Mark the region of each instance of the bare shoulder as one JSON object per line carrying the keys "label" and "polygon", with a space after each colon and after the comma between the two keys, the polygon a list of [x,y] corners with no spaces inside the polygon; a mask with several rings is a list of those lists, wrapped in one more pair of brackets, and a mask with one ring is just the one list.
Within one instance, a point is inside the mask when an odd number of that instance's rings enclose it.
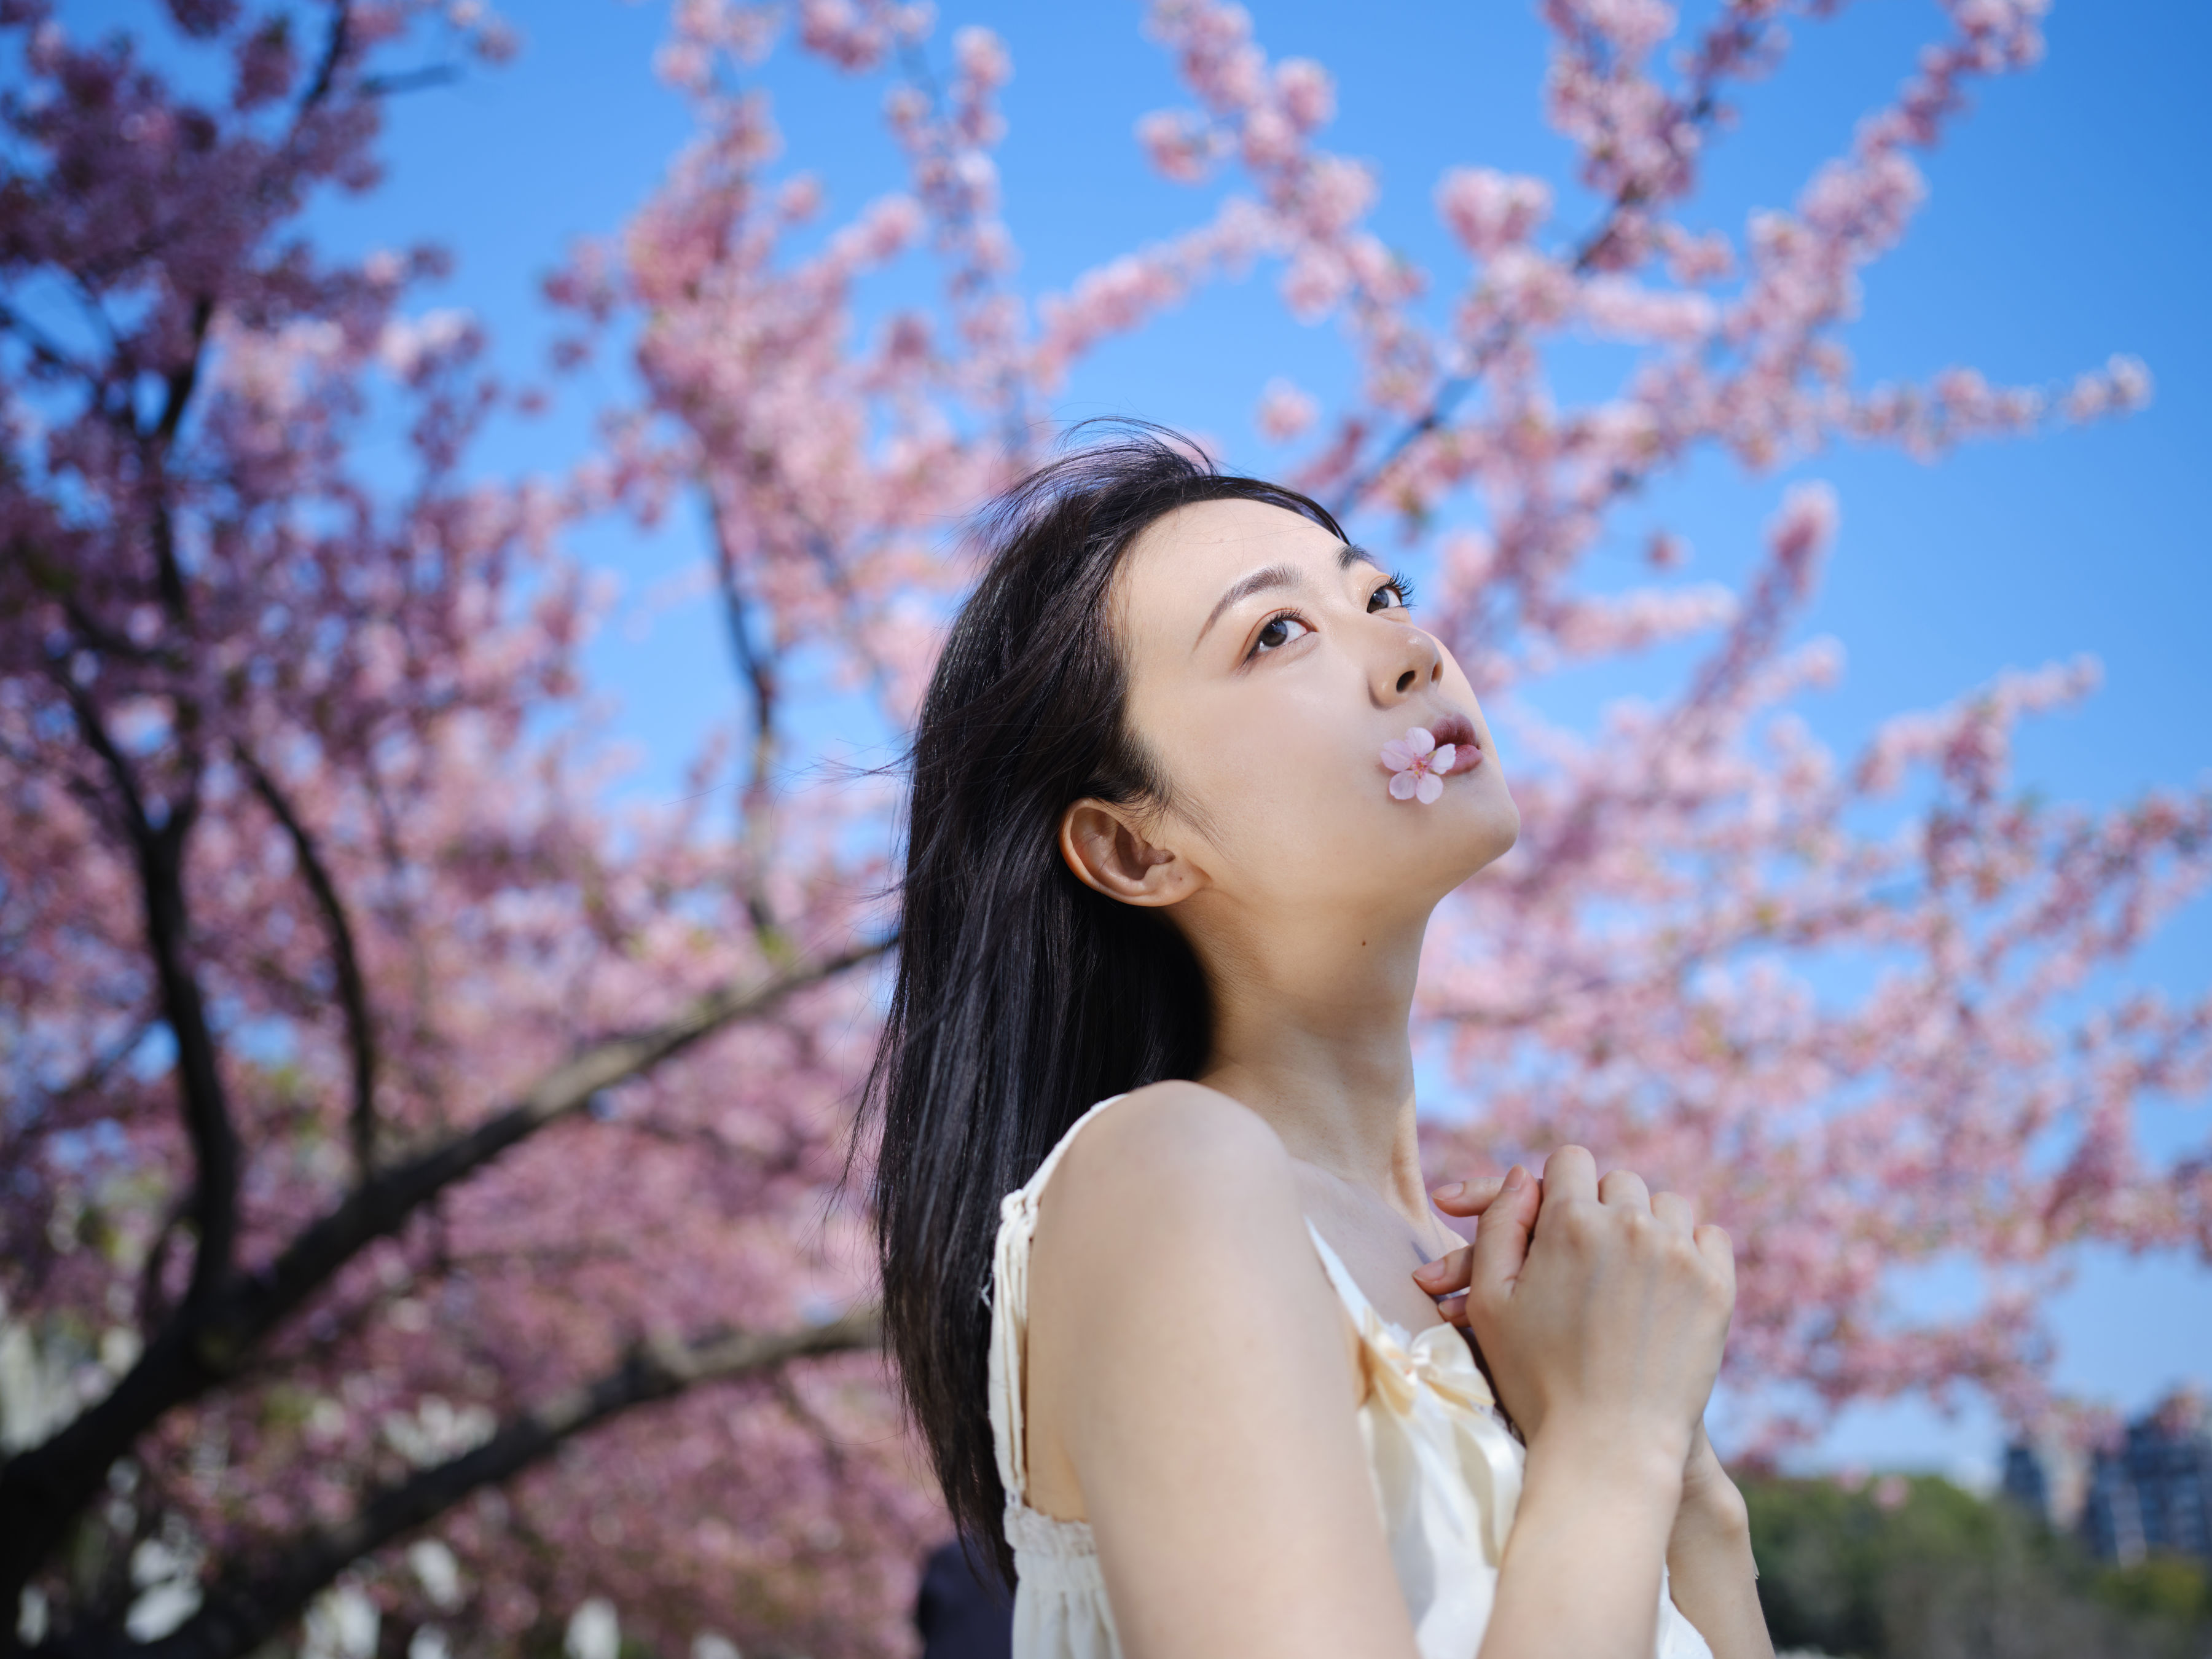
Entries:
{"label": "bare shoulder", "polygon": [[1053,1184],[1057,1192],[1064,1173],[1075,1177],[1067,1186],[1111,1184],[1131,1179],[1143,1179],[1164,1198],[1161,1182],[1218,1193],[1219,1182],[1276,1176],[1290,1179],[1290,1155],[1273,1127],[1254,1110],[1217,1090],[1189,1080],[1158,1082],[1133,1091],[1098,1116],[1071,1146]]}
{"label": "bare shoulder", "polygon": [[[1172,1080],[1139,1089],[1097,1116],[1071,1144],[1041,1198],[1030,1277],[1032,1338],[1089,1346],[1108,1328],[1113,1310],[1127,1310],[1132,1328],[1115,1340],[1130,1345],[1117,1355],[1139,1360],[1153,1347],[1185,1345],[1203,1328],[1206,1342],[1224,1330],[1225,1309],[1269,1306],[1276,1320],[1310,1322],[1318,1331],[1334,1330],[1335,1307],[1310,1246],[1291,1160],[1278,1133],[1257,1113],[1223,1093],[1194,1083]],[[1083,1319],[1055,1334],[1053,1309],[1081,1307]]]}
{"label": "bare shoulder", "polygon": [[1040,1207],[1039,1252],[1058,1254],[1054,1245],[1127,1248],[1136,1231],[1170,1235],[1184,1248],[1225,1225],[1239,1231],[1296,1220],[1299,1213],[1291,1159],[1279,1136],[1263,1118],[1229,1096],[1193,1081],[1158,1082],[1133,1091],[1094,1119],[1073,1141],[1050,1181]]}

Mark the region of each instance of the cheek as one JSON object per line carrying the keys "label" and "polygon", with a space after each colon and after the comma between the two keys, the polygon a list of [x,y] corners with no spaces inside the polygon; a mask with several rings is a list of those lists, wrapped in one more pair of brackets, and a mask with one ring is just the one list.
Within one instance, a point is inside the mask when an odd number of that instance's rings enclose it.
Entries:
{"label": "cheek", "polygon": [[1224,686],[1200,685],[1150,692],[1137,707],[1140,732],[1177,788],[1212,797],[1224,811],[1241,803],[1300,801],[1316,787],[1341,786],[1349,758],[1356,750],[1380,768],[1369,743],[1357,685],[1348,694],[1326,673],[1309,672],[1238,681]]}
{"label": "cheek", "polygon": [[1291,889],[1325,878],[1340,884],[1347,865],[1364,859],[1389,828],[1389,812],[1404,805],[1388,796],[1389,776],[1368,742],[1372,732],[1310,709],[1306,718],[1286,720],[1223,752],[1204,790],[1223,851],[1270,887]]}
{"label": "cheek", "polygon": [[[1346,788],[1343,759],[1317,753],[1318,745],[1293,738],[1273,737],[1267,739],[1209,744],[1184,757],[1170,771],[1179,799],[1222,853],[1248,867],[1271,866],[1334,839],[1331,832],[1337,821],[1347,818],[1353,792]],[[1388,778],[1377,769],[1374,782],[1378,793],[1385,788]]]}

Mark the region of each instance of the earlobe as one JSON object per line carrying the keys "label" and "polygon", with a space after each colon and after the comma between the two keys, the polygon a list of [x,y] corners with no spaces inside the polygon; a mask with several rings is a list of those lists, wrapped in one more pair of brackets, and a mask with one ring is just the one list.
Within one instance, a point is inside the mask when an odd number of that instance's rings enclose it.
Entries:
{"label": "earlobe", "polygon": [[1058,841],[1060,854],[1073,873],[1087,886],[1123,902],[1148,907],[1171,904],[1184,896],[1191,886],[1188,867],[1173,850],[1150,842],[1121,808],[1091,797],[1073,803],[1061,816]]}

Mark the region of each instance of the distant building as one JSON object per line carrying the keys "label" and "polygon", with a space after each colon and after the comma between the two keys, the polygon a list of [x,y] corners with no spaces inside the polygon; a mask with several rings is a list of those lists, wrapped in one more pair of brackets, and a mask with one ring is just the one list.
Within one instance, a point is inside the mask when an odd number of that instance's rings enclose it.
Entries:
{"label": "distant building", "polygon": [[2185,1554],[2212,1562],[2212,1413],[2202,1391],[2185,1387],[2126,1427],[2115,1442],[2085,1451],[2057,1435],[2008,1447],[2002,1484],[2007,1495],[2039,1514],[2057,1529],[2078,1532],[2098,1557],[2130,1565],[2154,1553]]}
{"label": "distant building", "polygon": [[2005,1495],[2038,1515],[2056,1531],[2070,1532],[2079,1526],[2089,1489],[2091,1457],[2087,1450],[2063,1434],[2054,1431],[2027,1443],[2015,1442],[2006,1449],[2000,1486]]}

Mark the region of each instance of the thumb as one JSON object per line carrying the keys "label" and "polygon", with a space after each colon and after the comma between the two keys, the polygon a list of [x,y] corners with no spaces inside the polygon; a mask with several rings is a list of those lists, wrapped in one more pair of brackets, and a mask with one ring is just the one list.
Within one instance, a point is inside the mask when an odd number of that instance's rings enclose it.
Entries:
{"label": "thumb", "polygon": [[1446,1214],[1463,1218],[1480,1216],[1497,1198],[1503,1188],[1503,1177],[1493,1176],[1466,1179],[1441,1187],[1431,1194],[1431,1201]]}
{"label": "thumb", "polygon": [[1479,1219],[1473,1252],[1469,1288],[1469,1303],[1509,1294],[1526,1258],[1540,1200],[1537,1182],[1517,1164],[1509,1172],[1497,1197]]}

